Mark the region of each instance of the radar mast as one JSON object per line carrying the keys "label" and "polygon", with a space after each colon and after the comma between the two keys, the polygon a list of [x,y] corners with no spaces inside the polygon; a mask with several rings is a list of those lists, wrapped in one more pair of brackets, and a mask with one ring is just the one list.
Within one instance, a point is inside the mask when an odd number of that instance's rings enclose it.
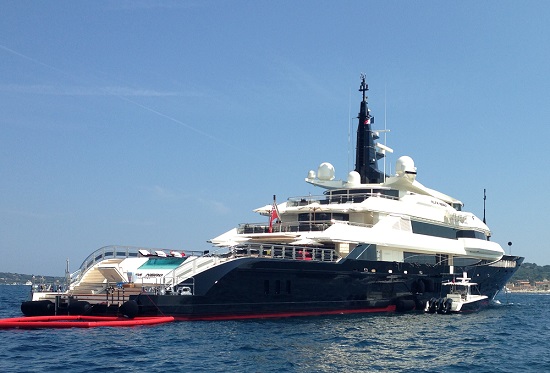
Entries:
{"label": "radar mast", "polygon": [[368,108],[368,98],[366,94],[368,87],[365,74],[361,74],[361,84],[359,90],[362,94],[362,101],[360,105],[359,120],[357,131],[356,160],[355,170],[360,174],[362,184],[368,184],[372,183],[376,184],[384,182],[384,175],[378,168],[377,161],[385,156],[383,153],[377,152],[374,141],[379,138],[378,134],[372,130],[371,126],[374,122],[374,117],[370,115],[370,111]]}

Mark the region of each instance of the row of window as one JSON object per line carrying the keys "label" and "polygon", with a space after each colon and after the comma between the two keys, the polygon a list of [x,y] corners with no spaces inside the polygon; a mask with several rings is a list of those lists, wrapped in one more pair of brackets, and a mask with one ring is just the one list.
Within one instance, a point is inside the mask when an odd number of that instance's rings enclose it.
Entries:
{"label": "row of window", "polygon": [[[486,234],[482,232],[474,230],[460,230],[455,228],[443,226],[422,222],[411,220],[413,233],[451,239],[464,238],[472,238],[484,240],[488,240]],[[344,221],[349,221],[349,214],[339,213],[316,212],[302,213],[298,215],[298,222],[318,222],[335,220]]]}
{"label": "row of window", "polygon": [[329,221],[334,220],[345,221],[349,221],[349,214],[337,213],[313,212],[309,213],[302,213],[298,215],[298,222],[323,221]]}
{"label": "row of window", "polygon": [[363,194],[364,195],[370,195],[377,194],[389,196],[394,197],[399,197],[399,191],[395,189],[386,189],[371,188],[367,189],[351,189],[329,190],[325,194],[329,196],[344,195],[348,196],[359,195]]}
{"label": "row of window", "polygon": [[460,230],[450,227],[441,226],[428,223],[411,220],[412,227],[413,233],[438,237],[451,239],[464,238],[474,238],[478,239],[487,240],[487,237],[485,233],[473,230]]}
{"label": "row of window", "polygon": [[[408,252],[404,252],[404,263],[413,263],[435,265],[449,265],[449,256],[445,254],[421,254]],[[459,267],[468,266],[472,265],[477,264],[480,260],[476,258],[453,257],[453,265]]]}
{"label": "row of window", "polygon": [[291,294],[291,281],[287,279],[284,283],[284,290],[282,289],[282,285],[283,285],[281,280],[275,280],[273,286],[274,284],[273,289],[271,288],[270,284],[270,280],[264,280],[264,294],[268,295],[273,291],[273,294],[279,295],[283,291],[287,294]]}

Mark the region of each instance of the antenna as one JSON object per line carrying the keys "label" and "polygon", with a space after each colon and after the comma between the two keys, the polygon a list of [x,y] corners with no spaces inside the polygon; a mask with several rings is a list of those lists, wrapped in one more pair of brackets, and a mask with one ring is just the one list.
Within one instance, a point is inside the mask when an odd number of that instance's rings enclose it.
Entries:
{"label": "antenna", "polygon": [[349,88],[348,101],[348,156],[347,163],[348,169],[347,167],[348,173],[351,168],[351,146],[352,148],[351,139],[351,129],[352,125],[351,112],[351,88]]}
{"label": "antenna", "polygon": [[484,189],[483,206],[483,223],[486,224],[486,189]]}
{"label": "antenna", "polygon": [[66,289],[68,290],[70,283],[70,279],[69,262],[69,258],[67,258],[66,261],[65,277],[66,285]]}
{"label": "antenna", "polygon": [[[386,139],[387,135],[387,133],[386,128],[387,130],[386,123],[387,118],[386,111],[386,95],[387,89],[386,89],[388,85],[386,84],[384,84],[384,146],[387,145]],[[384,182],[386,182],[386,157],[384,157]]]}

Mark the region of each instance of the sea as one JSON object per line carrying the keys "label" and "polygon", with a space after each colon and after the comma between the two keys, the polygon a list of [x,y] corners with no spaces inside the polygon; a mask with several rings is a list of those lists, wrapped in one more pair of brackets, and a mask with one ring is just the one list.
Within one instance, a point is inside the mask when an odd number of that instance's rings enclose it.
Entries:
{"label": "sea", "polygon": [[[235,321],[209,321],[179,322],[150,326],[55,329],[0,329],[0,372],[226,372],[497,372],[550,372],[550,294],[535,294],[513,293],[499,295],[496,302],[487,309],[476,313],[447,315],[417,313],[345,315]],[[29,298],[30,286],[10,286],[0,285],[0,318],[21,316],[20,303]]]}

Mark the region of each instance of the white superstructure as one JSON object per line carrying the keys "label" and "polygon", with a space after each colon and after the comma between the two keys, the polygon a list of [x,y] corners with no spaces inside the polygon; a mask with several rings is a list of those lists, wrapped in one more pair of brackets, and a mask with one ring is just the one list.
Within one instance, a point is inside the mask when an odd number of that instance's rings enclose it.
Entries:
{"label": "white superstructure", "polygon": [[[356,252],[353,258],[395,262],[416,261],[426,263],[454,265],[457,260],[499,260],[505,253],[499,244],[489,241],[491,233],[487,225],[473,214],[462,210],[463,205],[459,200],[423,186],[416,179],[416,168],[412,159],[406,156],[398,159],[395,175],[378,184],[360,184],[357,171],[350,172],[346,181],[334,180],[334,167],[328,163],[321,164],[317,173],[310,171],[305,182],[327,189],[324,195],[296,197],[277,205],[278,219],[269,226],[265,223],[255,224],[244,224],[211,240],[215,244],[221,246],[234,246],[247,243],[270,242],[328,247],[334,247],[341,257],[345,257],[356,247],[363,244],[366,248],[360,257]],[[253,210],[265,216],[272,216],[273,205],[269,205]]]}

